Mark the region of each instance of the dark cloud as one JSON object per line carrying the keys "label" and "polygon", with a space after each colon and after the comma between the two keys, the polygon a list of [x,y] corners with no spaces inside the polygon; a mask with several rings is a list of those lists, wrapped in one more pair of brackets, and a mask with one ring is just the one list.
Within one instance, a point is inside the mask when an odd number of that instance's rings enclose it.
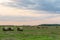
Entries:
{"label": "dark cloud", "polygon": [[5,5],[6,5],[19,8],[27,9],[38,10],[42,10],[51,12],[55,12],[55,13],[60,11],[60,0],[16,0],[12,2],[2,3]]}

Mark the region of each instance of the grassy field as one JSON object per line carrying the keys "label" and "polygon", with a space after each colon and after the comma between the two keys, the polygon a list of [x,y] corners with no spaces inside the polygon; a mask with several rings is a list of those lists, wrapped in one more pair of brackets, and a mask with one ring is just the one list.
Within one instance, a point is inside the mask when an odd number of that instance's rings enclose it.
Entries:
{"label": "grassy field", "polygon": [[36,27],[26,27],[26,26],[22,28],[24,28],[23,31],[17,31],[16,28],[18,27],[14,27],[14,31],[3,31],[2,29],[2,25],[0,28],[0,40],[60,40],[60,27],[56,28],[55,26],[48,26],[48,28],[42,28],[42,25],[39,29]]}

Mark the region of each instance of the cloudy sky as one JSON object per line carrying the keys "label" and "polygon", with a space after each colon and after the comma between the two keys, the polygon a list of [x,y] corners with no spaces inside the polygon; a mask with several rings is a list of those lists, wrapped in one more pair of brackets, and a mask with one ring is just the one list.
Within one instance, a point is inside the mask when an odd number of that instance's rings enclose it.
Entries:
{"label": "cloudy sky", "polygon": [[60,0],[0,0],[0,25],[7,25],[5,24],[10,25],[32,25],[45,24],[60,24]]}

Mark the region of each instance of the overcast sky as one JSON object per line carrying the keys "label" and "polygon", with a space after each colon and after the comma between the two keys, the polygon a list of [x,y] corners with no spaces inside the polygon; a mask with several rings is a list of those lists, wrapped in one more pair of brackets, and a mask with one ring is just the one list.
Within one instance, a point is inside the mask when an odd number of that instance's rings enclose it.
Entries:
{"label": "overcast sky", "polygon": [[0,24],[3,25],[3,24],[6,25],[6,24],[9,25],[32,25],[45,24],[60,24],[60,0],[0,0]]}

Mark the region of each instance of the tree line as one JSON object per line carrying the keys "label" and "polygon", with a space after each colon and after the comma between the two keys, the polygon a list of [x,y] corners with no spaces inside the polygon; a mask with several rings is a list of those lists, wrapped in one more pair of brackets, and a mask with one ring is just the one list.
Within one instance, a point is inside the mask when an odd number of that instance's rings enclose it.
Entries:
{"label": "tree line", "polygon": [[40,26],[60,26],[60,24],[40,24],[42,25],[37,25]]}

